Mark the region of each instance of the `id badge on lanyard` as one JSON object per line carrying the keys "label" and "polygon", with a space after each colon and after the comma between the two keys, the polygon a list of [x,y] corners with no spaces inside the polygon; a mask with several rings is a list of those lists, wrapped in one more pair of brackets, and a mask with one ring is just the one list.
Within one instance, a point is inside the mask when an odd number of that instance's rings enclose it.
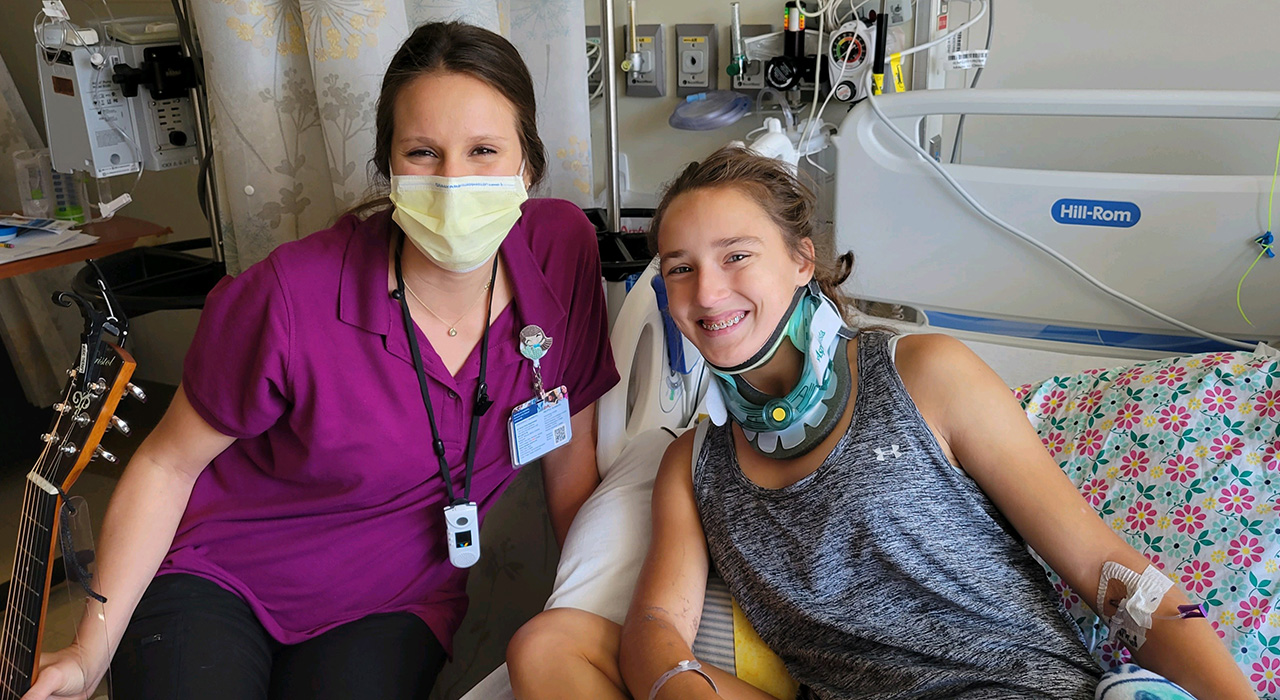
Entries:
{"label": "id badge on lanyard", "polygon": [[551,347],[553,338],[547,336],[537,325],[529,325],[520,330],[519,343],[520,354],[533,362],[534,395],[531,399],[516,406],[509,420],[509,444],[513,467],[523,466],[570,442],[572,438],[572,431],[568,391],[564,385],[549,391],[544,391],[540,367],[540,361]]}

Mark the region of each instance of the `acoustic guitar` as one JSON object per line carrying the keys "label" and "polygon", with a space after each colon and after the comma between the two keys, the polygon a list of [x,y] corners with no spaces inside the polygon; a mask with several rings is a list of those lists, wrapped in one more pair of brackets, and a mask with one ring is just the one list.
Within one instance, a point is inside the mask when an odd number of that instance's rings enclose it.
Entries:
{"label": "acoustic guitar", "polygon": [[[57,292],[53,301],[63,307],[78,305],[85,321],[76,365],[67,371],[68,380],[48,432],[41,436],[46,446],[26,477],[14,561],[4,612],[4,625],[0,633],[0,700],[18,700],[30,687],[37,676],[51,580],[59,538],[70,539],[66,500],[67,492],[91,460],[100,458],[113,463],[117,459],[98,444],[109,426],[128,435],[128,426],[113,414],[122,396],[129,394],[142,401],[146,395],[129,381],[136,364],[124,347],[128,323],[111,311],[114,300],[103,286],[108,312],[101,313],[88,301],[75,293]],[[83,565],[68,542],[63,541],[64,562],[71,580],[78,579],[90,591]]]}

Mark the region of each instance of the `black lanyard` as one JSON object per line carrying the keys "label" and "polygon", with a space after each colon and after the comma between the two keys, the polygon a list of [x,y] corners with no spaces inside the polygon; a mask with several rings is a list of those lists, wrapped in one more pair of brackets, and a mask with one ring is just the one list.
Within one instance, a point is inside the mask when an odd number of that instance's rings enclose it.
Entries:
{"label": "black lanyard", "polygon": [[488,291],[488,301],[485,326],[481,342],[480,367],[467,443],[463,495],[462,499],[458,499],[453,489],[450,472],[445,456],[445,445],[439,435],[432,402],[429,395],[424,368],[416,336],[416,330],[405,298],[401,259],[405,236],[401,232],[398,238],[395,256],[395,273],[397,285],[391,296],[399,301],[414,366],[433,437],[433,449],[436,455],[450,505],[469,504],[477,440],[479,420],[493,404],[487,393],[487,359],[493,295],[499,258],[495,254]]}

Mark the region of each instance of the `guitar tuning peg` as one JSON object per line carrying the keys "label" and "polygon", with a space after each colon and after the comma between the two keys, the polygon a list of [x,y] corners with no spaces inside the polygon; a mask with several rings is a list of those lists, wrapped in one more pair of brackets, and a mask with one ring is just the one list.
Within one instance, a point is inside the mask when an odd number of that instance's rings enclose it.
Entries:
{"label": "guitar tuning peg", "polygon": [[128,436],[132,431],[126,422],[118,417],[113,415],[110,422],[111,426],[112,427],[123,435]]}
{"label": "guitar tuning peg", "polygon": [[86,412],[81,412],[74,417],[74,421],[79,425],[83,426],[89,424],[91,420],[90,415]]}
{"label": "guitar tuning peg", "polygon": [[78,448],[74,444],[68,442],[59,448],[64,454],[71,455],[78,453]]}
{"label": "guitar tuning peg", "polygon": [[147,399],[146,394],[140,387],[130,382],[128,383],[126,388],[129,394],[138,401],[145,403]]}
{"label": "guitar tuning peg", "polygon": [[109,387],[105,379],[101,378],[89,386],[90,393],[95,397],[102,395]]}
{"label": "guitar tuning peg", "polygon": [[51,443],[57,441],[57,436],[52,433],[45,433],[40,436],[41,441],[47,443]]}
{"label": "guitar tuning peg", "polygon": [[74,408],[72,405],[62,402],[56,403],[51,407],[57,412],[63,414],[71,412]]}
{"label": "guitar tuning peg", "polygon": [[104,449],[100,446],[96,446],[94,453],[94,458],[101,458],[108,462],[113,464],[118,461],[116,456],[112,453]]}

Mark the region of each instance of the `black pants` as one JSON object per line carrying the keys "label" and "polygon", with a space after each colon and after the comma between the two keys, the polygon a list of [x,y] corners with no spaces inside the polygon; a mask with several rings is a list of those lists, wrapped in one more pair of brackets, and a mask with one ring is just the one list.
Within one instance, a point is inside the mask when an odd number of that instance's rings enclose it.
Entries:
{"label": "black pants", "polygon": [[442,647],[423,620],[410,613],[377,614],[340,626],[298,645],[283,645],[271,638],[242,599],[209,581],[193,575],[171,574],[154,578],[135,612],[110,667],[115,700],[357,700],[426,699],[446,658]]}

